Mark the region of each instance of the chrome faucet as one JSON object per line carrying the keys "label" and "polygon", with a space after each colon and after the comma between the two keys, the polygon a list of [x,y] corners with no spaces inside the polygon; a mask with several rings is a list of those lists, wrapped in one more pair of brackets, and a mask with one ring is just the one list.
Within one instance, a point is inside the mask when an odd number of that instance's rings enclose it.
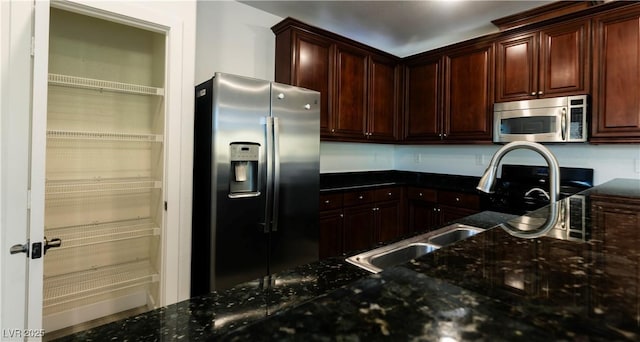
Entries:
{"label": "chrome faucet", "polygon": [[493,193],[493,188],[497,174],[497,169],[500,162],[504,155],[513,150],[520,149],[528,149],[538,153],[547,161],[549,172],[549,187],[550,203],[555,203],[558,198],[560,190],[560,171],[558,162],[556,158],[550,150],[544,146],[538,143],[527,141],[517,141],[506,144],[495,153],[479,182],[476,188],[477,189],[486,193]]}

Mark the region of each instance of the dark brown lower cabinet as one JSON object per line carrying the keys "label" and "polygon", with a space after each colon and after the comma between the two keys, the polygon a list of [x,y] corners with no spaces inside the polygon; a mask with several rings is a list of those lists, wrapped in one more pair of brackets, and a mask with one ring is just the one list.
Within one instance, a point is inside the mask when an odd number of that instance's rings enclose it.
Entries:
{"label": "dark brown lower cabinet", "polygon": [[408,232],[423,232],[432,230],[444,224],[479,212],[480,204],[479,196],[472,194],[438,190],[427,188],[410,187],[407,191],[408,205]]}
{"label": "dark brown lower cabinet", "polygon": [[403,187],[388,187],[371,190],[354,191],[321,195],[320,232],[320,257],[323,258],[335,256],[339,256],[373,247],[378,244],[390,241],[405,233],[402,229],[405,219],[403,201]]}
{"label": "dark brown lower cabinet", "polygon": [[322,194],[320,202],[320,257],[324,258],[344,255],[368,249],[397,239],[412,233],[428,231],[460,218],[479,212],[479,199],[478,195],[424,188],[395,186],[367,190]]}
{"label": "dark brown lower cabinet", "polygon": [[374,209],[371,205],[361,205],[363,206],[350,207],[344,209],[344,253],[348,253],[352,251],[362,250],[373,246],[374,224],[375,226]]}
{"label": "dark brown lower cabinet", "polygon": [[343,227],[344,217],[342,209],[337,210],[321,211],[319,221],[320,225],[319,240],[319,255],[321,259],[329,257],[342,255],[343,251]]}

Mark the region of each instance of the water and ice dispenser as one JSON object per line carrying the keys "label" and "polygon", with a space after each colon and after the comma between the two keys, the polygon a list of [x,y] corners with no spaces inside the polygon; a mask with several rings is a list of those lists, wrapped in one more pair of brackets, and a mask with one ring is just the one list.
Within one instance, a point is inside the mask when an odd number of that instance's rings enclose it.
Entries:
{"label": "water and ice dispenser", "polygon": [[260,194],[258,190],[258,170],[259,144],[242,142],[243,143],[230,143],[230,163],[229,192],[229,198],[257,196]]}

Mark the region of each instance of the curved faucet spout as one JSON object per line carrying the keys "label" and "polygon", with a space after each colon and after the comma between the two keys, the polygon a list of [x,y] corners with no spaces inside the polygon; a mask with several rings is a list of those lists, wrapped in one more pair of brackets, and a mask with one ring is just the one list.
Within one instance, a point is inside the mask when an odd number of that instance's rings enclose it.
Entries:
{"label": "curved faucet spout", "polygon": [[539,153],[547,162],[549,170],[549,186],[550,202],[553,203],[557,201],[560,190],[560,173],[558,161],[551,151],[544,146],[538,143],[527,141],[518,141],[516,142],[512,142],[503,146],[495,153],[490,162],[489,165],[478,183],[477,189],[486,193],[492,193],[494,184],[497,174],[497,168],[504,155],[513,150],[520,149],[528,149]]}

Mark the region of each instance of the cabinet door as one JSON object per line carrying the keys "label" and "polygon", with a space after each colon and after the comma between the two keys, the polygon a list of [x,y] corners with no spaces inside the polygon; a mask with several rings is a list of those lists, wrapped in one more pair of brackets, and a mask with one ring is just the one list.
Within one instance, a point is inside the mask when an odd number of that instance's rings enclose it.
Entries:
{"label": "cabinet door", "polygon": [[592,104],[592,142],[640,142],[640,96],[638,96],[638,86],[640,82],[640,6],[629,7],[594,18],[593,74],[594,78]]}
{"label": "cabinet door", "polygon": [[355,207],[345,208],[344,213],[344,251],[347,253],[367,249],[373,246],[374,220],[374,207],[371,205],[364,205]]}
{"label": "cabinet door", "polygon": [[419,141],[440,140],[440,135],[442,127],[440,106],[441,102],[441,91],[442,65],[441,58],[435,58],[406,66],[405,73],[405,109],[404,136],[406,140]]}
{"label": "cabinet door", "polygon": [[343,45],[338,45],[336,48],[337,52],[336,57],[336,87],[334,95],[335,96],[334,131],[332,130],[337,136],[350,137],[357,139],[364,139],[366,130],[367,94],[367,56],[365,52],[360,50]]}
{"label": "cabinet door", "polygon": [[500,102],[531,99],[536,97],[538,80],[537,81],[538,69],[537,34],[533,33],[525,34],[500,40],[496,44],[496,102]]}
{"label": "cabinet door", "polygon": [[409,203],[409,217],[408,222],[409,232],[425,232],[431,230],[438,222],[438,215],[435,203],[414,200],[410,200]]}
{"label": "cabinet door", "polygon": [[449,206],[445,205],[440,205],[439,208],[440,220],[439,224],[443,224],[454,221],[461,218],[477,213],[479,211],[475,210],[466,208]]}
{"label": "cabinet door", "polygon": [[342,210],[331,210],[331,211],[320,212],[319,226],[320,224],[319,243],[319,252],[320,258],[324,258],[338,256],[342,255],[343,251],[343,215]]}
{"label": "cabinet door", "polygon": [[399,73],[399,68],[396,61],[377,55],[372,55],[370,59],[369,68],[369,85],[367,131],[369,140],[393,141],[398,139],[398,107],[399,87],[398,83]]}
{"label": "cabinet door", "polygon": [[446,66],[445,89],[444,124],[443,138],[452,141],[491,141],[492,136],[493,90],[493,45],[487,43],[483,45],[476,45],[448,54],[445,59]]}
{"label": "cabinet door", "polygon": [[401,213],[401,208],[400,201],[379,202],[376,206],[376,243],[382,243],[390,241],[400,236],[402,232],[400,231]]}
{"label": "cabinet door", "polygon": [[584,20],[555,26],[540,31],[540,43],[539,56],[540,60],[539,81],[537,92],[539,97],[546,97],[584,94],[589,91],[589,43],[590,21]]}
{"label": "cabinet door", "polygon": [[330,133],[331,128],[331,110],[330,103],[332,75],[331,71],[332,59],[333,58],[331,41],[317,36],[296,32],[295,35],[294,50],[293,79],[290,84],[314,90],[321,92],[320,103],[320,124],[321,134],[326,134]]}

